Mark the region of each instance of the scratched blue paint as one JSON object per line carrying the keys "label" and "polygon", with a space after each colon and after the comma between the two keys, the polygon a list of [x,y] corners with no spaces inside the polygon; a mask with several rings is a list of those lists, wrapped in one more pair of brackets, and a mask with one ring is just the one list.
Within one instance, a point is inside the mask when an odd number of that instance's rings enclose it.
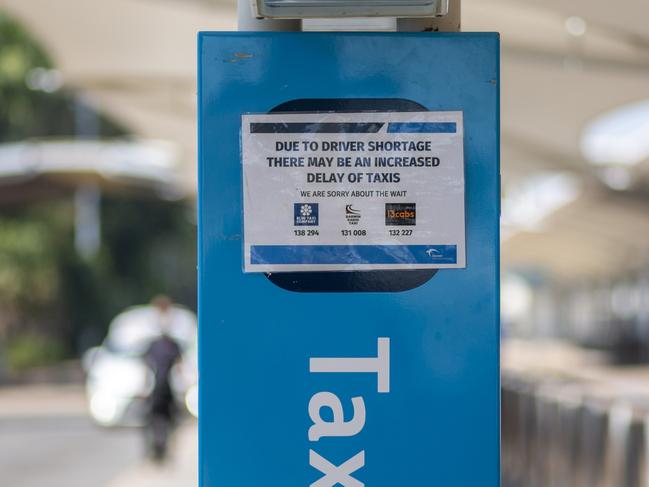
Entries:
{"label": "scratched blue paint", "polygon": [[256,264],[310,264],[314,265],[345,264],[351,261],[362,264],[430,264],[431,260],[440,264],[457,264],[457,247],[453,245],[301,245],[280,245],[251,246],[251,263]]}
{"label": "scratched blue paint", "polygon": [[[204,33],[199,35],[199,151],[200,467],[200,487],[263,487],[308,486],[323,476],[308,463],[311,448],[337,465],[363,449],[366,453],[365,466],[352,475],[369,487],[424,486],[459,487],[493,487],[499,485],[499,325],[498,318],[499,114],[499,42],[496,34],[254,33]],[[264,113],[283,102],[307,98],[394,98],[412,100],[431,110],[463,110],[465,127],[467,229],[467,269],[440,271],[421,287],[400,293],[297,293],[278,288],[263,275],[242,273],[242,208],[240,150],[240,118],[242,113]],[[339,394],[350,419],[350,397],[363,396],[368,414],[364,430],[352,438],[324,438],[313,444],[306,435],[311,422],[307,410],[310,398],[320,390]],[[309,357],[376,356],[377,337],[391,338],[391,393],[377,395],[375,374],[309,374]]]}

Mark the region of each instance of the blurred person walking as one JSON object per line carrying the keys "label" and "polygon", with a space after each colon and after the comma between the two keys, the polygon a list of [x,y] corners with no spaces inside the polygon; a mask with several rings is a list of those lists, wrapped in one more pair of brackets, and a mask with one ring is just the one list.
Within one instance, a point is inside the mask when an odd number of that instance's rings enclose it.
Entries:
{"label": "blurred person walking", "polygon": [[151,457],[156,461],[164,461],[167,455],[169,438],[177,421],[178,411],[172,386],[172,369],[182,360],[182,349],[179,343],[169,334],[173,326],[172,302],[167,296],[157,296],[151,303],[157,312],[158,327],[161,333],[152,340],[144,354],[143,358],[153,374],[153,384],[145,412],[145,431],[147,444]]}
{"label": "blurred person walking", "polygon": [[176,424],[188,413],[197,417],[198,376],[197,365],[197,326],[195,314],[165,296],[157,296],[149,304],[130,307],[115,317],[109,327],[108,334],[101,345],[87,351],[84,357],[84,367],[87,373],[86,388],[89,411],[94,422],[103,427],[142,427],[147,452],[154,460],[163,461],[167,456],[169,440]]}

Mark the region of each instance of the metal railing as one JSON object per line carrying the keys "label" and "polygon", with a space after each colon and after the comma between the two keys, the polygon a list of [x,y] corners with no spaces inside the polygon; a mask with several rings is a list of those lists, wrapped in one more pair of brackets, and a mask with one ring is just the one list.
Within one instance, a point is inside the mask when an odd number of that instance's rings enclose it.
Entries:
{"label": "metal railing", "polygon": [[649,487],[649,430],[647,423],[649,416],[649,382],[646,395],[635,392],[624,393],[618,388],[608,389],[602,385],[560,378],[524,377],[507,373],[503,378],[502,401],[502,466],[504,487]]}

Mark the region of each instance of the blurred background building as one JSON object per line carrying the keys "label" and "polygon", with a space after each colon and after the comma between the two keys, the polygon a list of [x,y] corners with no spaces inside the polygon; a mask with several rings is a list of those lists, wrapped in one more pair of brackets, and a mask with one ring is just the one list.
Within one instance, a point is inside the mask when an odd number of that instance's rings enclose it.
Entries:
{"label": "blurred background building", "polygon": [[[645,426],[649,403],[649,6],[645,0],[543,0],[463,0],[463,31],[499,31],[502,35],[502,181],[504,478],[507,485],[526,487],[605,485],[613,487],[649,485]],[[3,410],[0,388],[0,422],[22,417],[21,392],[14,384],[79,381],[78,361],[85,350],[102,342],[111,319],[128,306],[147,302],[155,293],[164,292],[191,309],[195,309],[195,206],[196,184],[195,42],[197,30],[236,30],[235,1],[229,0],[0,0],[0,381],[14,386]],[[21,450],[7,450],[0,441],[0,471],[6,467],[16,479],[11,485],[41,485],[19,467]],[[124,454],[105,453],[105,476],[93,483],[104,486],[130,463]],[[30,393],[55,405],[68,404],[67,399],[39,389]],[[131,445],[134,439],[127,434],[108,439],[118,445]],[[106,437],[71,422],[90,438],[105,442]],[[143,474],[128,485],[145,485],[147,475]],[[72,405],[67,418],[86,413]],[[59,485],[77,485],[71,477]],[[68,390],[75,405],[75,388]],[[78,485],[87,485],[82,472]]]}

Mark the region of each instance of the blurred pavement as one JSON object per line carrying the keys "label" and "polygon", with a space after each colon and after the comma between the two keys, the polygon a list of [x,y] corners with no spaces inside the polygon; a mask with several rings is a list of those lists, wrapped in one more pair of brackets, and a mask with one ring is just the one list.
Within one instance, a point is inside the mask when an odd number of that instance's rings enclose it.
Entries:
{"label": "blurred pavement", "polygon": [[171,457],[166,464],[159,466],[148,462],[144,462],[128,470],[109,483],[106,487],[194,487],[198,486],[197,473],[197,430],[195,422],[189,422],[180,428],[176,434]]}
{"label": "blurred pavement", "polygon": [[196,485],[197,432],[195,421],[187,422],[178,432],[170,461],[162,467],[153,466],[144,460],[144,450],[141,432],[135,429],[116,429],[108,430],[97,427],[90,420],[86,411],[84,392],[82,386],[36,386],[0,388],[0,485],[21,487],[86,487],[90,485],[100,487],[190,487]]}

